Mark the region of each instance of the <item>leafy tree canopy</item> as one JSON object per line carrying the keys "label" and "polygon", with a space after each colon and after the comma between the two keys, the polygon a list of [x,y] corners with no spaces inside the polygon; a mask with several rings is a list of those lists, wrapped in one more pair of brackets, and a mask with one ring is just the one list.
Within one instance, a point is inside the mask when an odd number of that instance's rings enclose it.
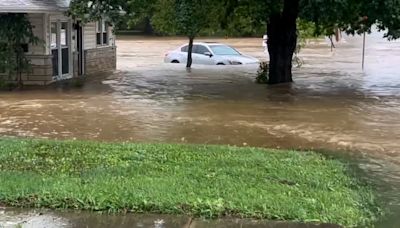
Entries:
{"label": "leafy tree canopy", "polygon": [[[304,0],[292,0],[299,1],[298,16],[303,22],[311,22],[315,24],[315,35],[329,35],[333,33],[334,28],[338,28],[350,34],[355,34],[370,31],[372,25],[377,25],[380,30],[387,30],[386,36],[390,39],[396,39],[400,37],[400,0]],[[257,31],[261,31],[265,32],[266,27],[271,15],[283,12],[284,0],[223,0],[222,8],[218,11],[220,14],[219,18],[221,29],[225,30],[230,34],[240,34],[244,35],[258,33]]]}
{"label": "leafy tree canopy", "polygon": [[337,27],[350,34],[359,34],[364,32],[370,32],[373,24],[377,25],[380,30],[386,30],[387,32],[385,36],[391,39],[396,39],[400,37],[400,0],[336,0],[332,1],[312,0],[302,0],[300,3],[300,17],[306,20],[313,22],[317,25],[317,33],[328,33],[332,32],[332,28]]}
{"label": "leafy tree canopy", "polygon": [[[302,20],[315,23],[317,35],[324,34],[329,34],[333,32],[333,28],[339,28],[351,34],[361,33],[365,31],[368,32],[373,24],[377,25],[379,29],[387,31],[386,36],[390,39],[395,39],[400,37],[400,0],[293,0],[300,1],[299,16]],[[271,15],[282,11],[284,4],[284,0],[223,0],[219,1],[202,1],[202,7],[196,8],[194,14],[203,14],[199,11],[208,10],[207,16],[214,21],[207,27],[213,26],[213,31],[222,30],[229,34],[252,35],[265,32],[266,25]],[[72,0],[70,13],[77,17],[88,20],[96,19],[102,16],[106,15],[115,21],[119,20],[124,14],[131,26],[147,17],[151,18],[157,30],[170,34],[177,31],[175,25],[170,21],[162,25],[160,20],[167,17],[173,18],[173,5],[178,1],[172,0]]]}
{"label": "leafy tree canopy", "polygon": [[218,12],[214,11],[220,7],[214,7],[213,0],[158,0],[156,4],[154,17],[152,19],[153,24],[158,31],[168,34],[184,35],[189,38],[189,43],[187,63],[187,68],[191,67],[192,61],[192,50],[194,38],[198,36],[200,32],[209,29],[216,28],[215,22],[216,24],[215,16]]}
{"label": "leafy tree canopy", "polygon": [[85,22],[97,20],[101,18],[106,16],[113,22],[117,22],[121,19],[123,15],[130,11],[130,3],[126,0],[72,0],[70,5],[69,14],[74,17],[80,19]]}

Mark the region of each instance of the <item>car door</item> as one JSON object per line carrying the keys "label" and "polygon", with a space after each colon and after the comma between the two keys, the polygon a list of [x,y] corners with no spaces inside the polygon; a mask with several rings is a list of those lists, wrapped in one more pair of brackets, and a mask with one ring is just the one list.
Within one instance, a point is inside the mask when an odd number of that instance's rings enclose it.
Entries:
{"label": "car door", "polygon": [[211,53],[211,52],[206,46],[202,45],[194,45],[193,48],[193,53],[192,55],[193,59],[193,63],[196,64],[214,65],[214,62],[211,56],[205,55],[206,52]]}

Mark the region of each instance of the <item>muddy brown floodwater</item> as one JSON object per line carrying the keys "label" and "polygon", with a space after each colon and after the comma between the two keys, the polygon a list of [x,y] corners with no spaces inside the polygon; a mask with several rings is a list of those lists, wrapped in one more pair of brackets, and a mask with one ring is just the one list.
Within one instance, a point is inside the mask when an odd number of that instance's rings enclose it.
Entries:
{"label": "muddy brown floodwater", "polygon": [[0,228],[3,220],[4,228],[15,228],[16,224],[21,224],[25,228],[101,228],[162,228],[247,228],[340,228],[335,225],[324,225],[298,224],[294,223],[290,224],[283,222],[270,222],[255,220],[231,219],[211,220],[193,219],[189,217],[183,216],[153,215],[138,215],[134,216],[126,215],[110,215],[81,212],[58,212],[42,210],[34,210],[27,212],[23,210],[6,210],[3,216],[0,216]]}
{"label": "muddy brown floodwater", "polygon": [[[113,74],[92,76],[82,89],[59,86],[0,94],[0,135],[45,138],[114,141],[225,144],[285,148],[308,149],[330,151],[350,159],[379,187],[386,206],[395,214],[400,212],[400,42],[388,42],[381,38],[382,34],[374,33],[367,38],[366,69],[361,71],[361,38],[347,37],[332,53],[327,42],[323,41],[314,42],[302,51],[301,57],[306,63],[300,68],[294,70],[295,83],[288,85],[270,86],[254,84],[257,66],[194,66],[190,73],[181,64],[162,64],[165,53],[184,43],[184,39],[174,39],[139,37],[120,37],[117,42],[118,48],[118,71]],[[262,48],[261,39],[213,39],[233,45],[242,52],[263,59],[267,58]],[[392,216],[377,226],[382,227],[400,227],[399,216]]]}

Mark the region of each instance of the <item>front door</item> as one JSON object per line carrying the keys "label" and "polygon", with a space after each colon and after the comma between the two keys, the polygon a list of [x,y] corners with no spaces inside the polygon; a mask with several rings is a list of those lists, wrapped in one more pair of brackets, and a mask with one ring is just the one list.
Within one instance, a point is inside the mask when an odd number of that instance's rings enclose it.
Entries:
{"label": "front door", "polygon": [[69,22],[64,22],[59,21],[55,22],[51,22],[51,48],[53,68],[53,79],[58,80],[68,78],[70,77],[70,47],[71,49],[70,40],[70,35]]}

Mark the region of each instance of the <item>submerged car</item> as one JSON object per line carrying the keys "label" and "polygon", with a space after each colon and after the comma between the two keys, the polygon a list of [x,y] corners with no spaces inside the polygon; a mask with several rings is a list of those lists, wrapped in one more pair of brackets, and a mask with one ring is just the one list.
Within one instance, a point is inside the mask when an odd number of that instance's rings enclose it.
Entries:
{"label": "submerged car", "polygon": [[[256,64],[260,62],[259,60],[253,57],[242,54],[235,49],[227,45],[218,43],[194,43],[192,53],[193,64],[216,65],[233,65],[252,64]],[[164,63],[187,63],[188,45],[184,45],[173,51],[169,52],[165,55]]]}

